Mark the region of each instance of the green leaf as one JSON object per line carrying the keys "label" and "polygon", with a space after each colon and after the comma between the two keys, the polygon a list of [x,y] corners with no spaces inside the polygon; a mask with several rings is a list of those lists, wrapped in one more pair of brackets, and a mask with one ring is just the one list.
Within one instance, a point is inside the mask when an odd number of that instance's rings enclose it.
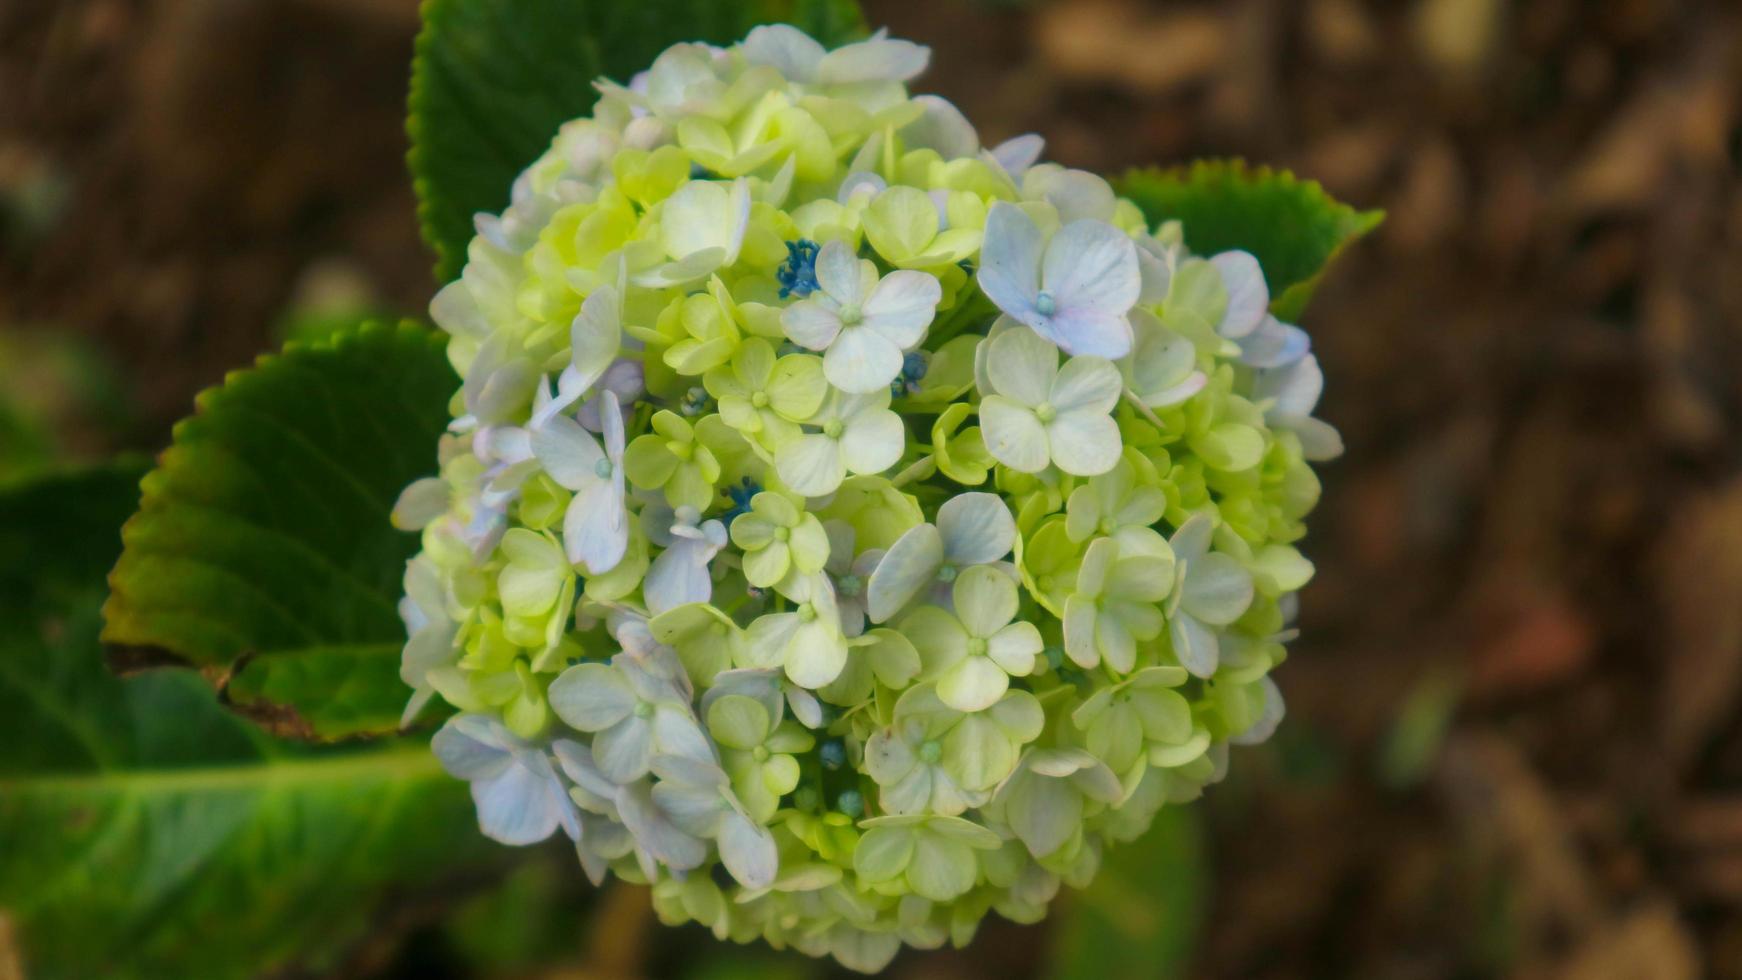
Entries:
{"label": "green leaf", "polygon": [[123,528],[125,548],[113,572],[103,637],[117,665],[177,663],[205,669],[231,704],[282,732],[323,738],[394,731],[409,692],[397,676],[404,631],[396,610],[405,562],[416,550],[419,539],[390,525],[390,509],[407,482],[436,471],[435,447],[448,419],[447,404],[458,383],[444,356],[442,337],[408,322],[399,326],[364,325],[309,346],[292,345],[198,396],[196,414],[177,425],[172,445],[144,483],[140,511]]}
{"label": "green leaf", "polygon": [[1331,198],[1316,181],[1302,181],[1287,171],[1275,171],[1267,167],[1251,168],[1238,159],[1194,162],[1189,168],[1131,170],[1113,182],[1119,193],[1135,202],[1152,225],[1175,218],[1181,222],[1186,244],[1195,254],[1208,255],[1231,249],[1244,249],[1258,258],[1270,287],[1272,313],[1287,322],[1297,320],[1330,263],[1351,243],[1376,228],[1385,215],[1380,210],[1358,211]]}
{"label": "green leaf", "polygon": [[832,47],[863,34],[863,22],[855,0],[427,0],[416,48],[409,101],[410,168],[415,182],[424,237],[437,253],[436,276],[442,283],[456,278],[463,267],[476,213],[502,211],[515,178],[549,146],[561,123],[587,114],[598,96],[592,83],[602,75],[625,83],[671,44],[693,40],[724,44],[742,38],[754,25],[779,21],[790,22]]}
{"label": "green leaf", "polygon": [[0,836],[0,915],[13,924],[27,975],[34,977],[249,977],[292,967],[330,968],[381,922],[387,898],[420,896],[462,874],[480,874],[503,854],[479,837],[464,785],[443,775],[422,739],[323,749],[277,742],[215,703],[202,681],[185,671],[156,671],[123,680],[105,671],[97,638],[105,572],[120,548],[119,526],[133,506],[143,463],[126,463],[0,486],[0,685]]}
{"label": "green leaf", "polygon": [[1057,912],[1050,967],[1046,975],[1053,980],[1164,980],[1185,975],[1197,932],[1206,910],[1208,872],[1204,858],[1204,842],[1196,810],[1172,804],[1159,811],[1150,830],[1136,842],[1111,847],[1089,889],[1068,896]]}

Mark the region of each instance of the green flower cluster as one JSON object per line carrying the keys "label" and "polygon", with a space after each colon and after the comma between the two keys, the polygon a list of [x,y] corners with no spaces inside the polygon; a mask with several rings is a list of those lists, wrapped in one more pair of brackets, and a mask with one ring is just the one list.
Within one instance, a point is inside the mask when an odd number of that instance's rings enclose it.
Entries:
{"label": "green flower cluster", "polygon": [[1061,883],[1087,884],[1111,844],[1141,835],[1161,806],[1192,799],[1225,771],[1228,746],[1267,738],[1283,712],[1270,672],[1283,658],[1293,597],[1313,571],[1294,546],[1320,489],[1309,463],[1341,451],[1336,432],[1312,416],[1323,381],[1301,330],[1273,319],[1259,263],[1243,251],[1195,257],[1094,175],[1040,162],[1034,136],[987,148],[949,102],[906,92],[929,52],[881,35],[830,52],[791,27],[766,26],[729,49],[679,44],[625,88],[603,82],[594,116],[569,123],[516,184],[504,214],[479,216],[465,271],[431,306],[463,381],[438,476],[408,486],[394,514],[424,545],[405,575],[407,722],[436,696],[457,710],[433,740],[447,770],[470,782],[484,833],[512,845],[566,833],[588,875],[650,883],[660,916],[877,970],[903,945],[964,944],[990,909],[1022,923],[1040,919]]}

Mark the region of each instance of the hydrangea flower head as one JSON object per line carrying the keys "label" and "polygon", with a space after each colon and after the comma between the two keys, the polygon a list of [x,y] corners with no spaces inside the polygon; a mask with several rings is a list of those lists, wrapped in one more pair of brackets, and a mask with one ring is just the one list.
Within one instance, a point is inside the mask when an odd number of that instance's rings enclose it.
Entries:
{"label": "hydrangea flower head", "polygon": [[1262,265],[1245,251],[1194,257],[1097,176],[1044,162],[1034,135],[988,145],[948,101],[907,91],[930,52],[882,33],[832,51],[790,26],[766,25],[733,46],[676,45],[625,86],[603,81],[592,117],[569,124],[515,185],[505,213],[479,216],[466,272],[431,304],[462,379],[438,474],[407,487],[393,521],[423,538],[405,578],[407,722],[438,699],[455,710],[433,739],[441,764],[471,786],[483,833],[511,845],[568,837],[587,876],[649,883],[660,917],[878,970],[902,947],[966,942],[988,909],[1033,922],[1065,881],[1084,882],[1110,848],[1142,831],[1159,807],[1192,799],[1227,769],[1229,746],[1265,739],[1284,714],[1270,671],[1283,659],[1288,617],[1313,568],[1295,547],[1318,488],[1309,464],[1341,451],[1336,430],[1314,416],[1324,377],[1302,330],[1272,317]]}

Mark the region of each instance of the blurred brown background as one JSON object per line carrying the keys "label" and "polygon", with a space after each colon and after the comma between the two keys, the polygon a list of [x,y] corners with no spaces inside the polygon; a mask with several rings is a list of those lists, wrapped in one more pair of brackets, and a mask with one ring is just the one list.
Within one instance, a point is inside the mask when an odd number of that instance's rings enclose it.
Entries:
{"label": "blurred brown background", "polygon": [[[1130,0],[870,0],[869,20],[934,47],[934,69],[919,84],[956,100],[990,140],[1035,129],[1062,163],[1098,170],[1224,154],[1295,168],[1353,204],[1388,208],[1389,222],[1343,261],[1306,318],[1330,382],[1323,413],[1343,430],[1350,453],[1325,471],[1326,495],[1307,546],[1320,571],[1304,600],[1303,638],[1280,675],[1292,712],[1274,746],[1237,755],[1234,777],[1209,798],[1214,889],[1194,972],[1204,977],[1742,978],[1742,197],[1742,5],[1732,0],[1256,0],[1145,4]],[[0,0],[0,383],[62,453],[160,447],[198,389],[329,314],[419,312],[432,290],[404,167],[401,113],[416,12],[414,0]],[[910,976],[1001,973],[1017,966],[982,942],[966,955],[897,964]]]}

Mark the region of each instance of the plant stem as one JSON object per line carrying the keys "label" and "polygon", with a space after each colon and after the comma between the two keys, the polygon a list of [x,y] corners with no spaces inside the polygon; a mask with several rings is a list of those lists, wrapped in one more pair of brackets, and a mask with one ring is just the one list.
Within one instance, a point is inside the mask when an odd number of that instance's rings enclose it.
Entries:
{"label": "plant stem", "polygon": [[1127,387],[1124,391],[1124,396],[1138,411],[1142,415],[1160,430],[1166,432],[1166,426],[1144,402],[1131,390]]}
{"label": "plant stem", "polygon": [[935,457],[931,454],[927,454],[905,468],[892,479],[892,485],[898,488],[919,479],[923,479],[933,475],[936,471]]}

